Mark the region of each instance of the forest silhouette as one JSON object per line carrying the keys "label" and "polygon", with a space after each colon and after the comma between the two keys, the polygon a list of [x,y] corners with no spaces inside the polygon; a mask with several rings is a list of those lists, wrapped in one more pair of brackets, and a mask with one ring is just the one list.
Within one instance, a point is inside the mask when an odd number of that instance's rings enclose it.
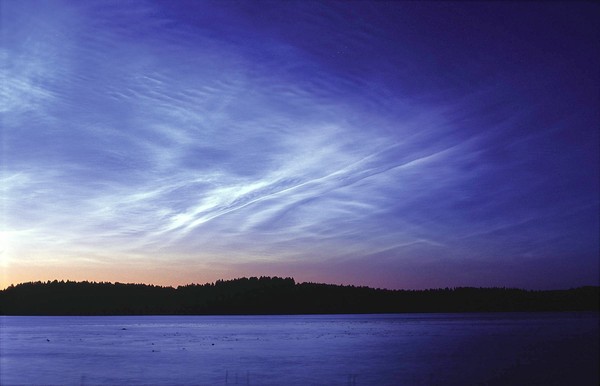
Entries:
{"label": "forest silhouette", "polygon": [[293,278],[268,277],[250,277],[205,284],[191,284],[175,288],[141,284],[61,281],[31,282],[10,286],[0,292],[0,315],[221,315],[244,314],[317,314],[465,312],[562,311],[599,311],[599,286],[588,286],[565,290],[552,290],[536,291],[508,288],[478,288],[464,287],[426,290],[392,290],[364,287],[311,283],[296,283]]}

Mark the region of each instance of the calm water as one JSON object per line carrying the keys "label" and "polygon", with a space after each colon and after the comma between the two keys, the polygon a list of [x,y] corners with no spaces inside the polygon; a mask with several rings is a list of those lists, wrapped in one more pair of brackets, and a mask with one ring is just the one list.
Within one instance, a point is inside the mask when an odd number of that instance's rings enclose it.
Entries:
{"label": "calm water", "polygon": [[0,385],[30,384],[39,385],[226,385],[416,385],[523,384],[598,385],[599,317],[597,313],[549,313],[537,314],[513,313],[509,314],[432,314],[289,316],[171,316],[97,317],[0,317]]}

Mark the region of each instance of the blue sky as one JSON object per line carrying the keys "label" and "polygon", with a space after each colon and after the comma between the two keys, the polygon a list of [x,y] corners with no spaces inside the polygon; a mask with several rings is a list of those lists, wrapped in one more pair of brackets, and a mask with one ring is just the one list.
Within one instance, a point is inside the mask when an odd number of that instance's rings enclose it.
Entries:
{"label": "blue sky", "polygon": [[294,276],[297,280],[403,288],[462,286],[513,286],[527,288],[561,288],[599,283],[599,129],[600,8],[593,3],[435,2],[221,2],[199,1],[150,2],[2,1],[0,184],[1,287],[20,281],[58,279],[119,281],[174,285],[253,275]]}

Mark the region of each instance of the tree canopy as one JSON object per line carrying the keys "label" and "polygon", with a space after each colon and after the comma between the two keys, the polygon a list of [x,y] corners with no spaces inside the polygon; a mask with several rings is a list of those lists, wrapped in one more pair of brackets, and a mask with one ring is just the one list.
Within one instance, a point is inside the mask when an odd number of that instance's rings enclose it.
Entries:
{"label": "tree canopy", "polygon": [[173,314],[196,315],[219,314],[320,314],[365,313],[448,312],[563,311],[599,310],[599,287],[583,287],[567,290],[535,291],[507,288],[473,288],[465,287],[425,290],[391,290],[362,287],[312,283],[296,283],[293,278],[268,277],[246,277],[232,280],[219,280],[214,283],[185,285],[175,288],[141,284],[61,281],[31,282],[11,286],[0,292],[0,315],[156,315]]}

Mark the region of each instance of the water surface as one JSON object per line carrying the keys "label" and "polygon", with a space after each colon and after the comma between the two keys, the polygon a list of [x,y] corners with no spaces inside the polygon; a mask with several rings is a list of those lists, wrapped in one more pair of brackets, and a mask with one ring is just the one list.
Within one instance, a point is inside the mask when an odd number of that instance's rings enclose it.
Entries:
{"label": "water surface", "polygon": [[238,384],[265,385],[453,385],[558,384],[598,385],[599,338],[597,313],[491,313],[485,314],[321,315],[285,316],[144,316],[90,317],[0,317],[0,385],[213,385]]}

